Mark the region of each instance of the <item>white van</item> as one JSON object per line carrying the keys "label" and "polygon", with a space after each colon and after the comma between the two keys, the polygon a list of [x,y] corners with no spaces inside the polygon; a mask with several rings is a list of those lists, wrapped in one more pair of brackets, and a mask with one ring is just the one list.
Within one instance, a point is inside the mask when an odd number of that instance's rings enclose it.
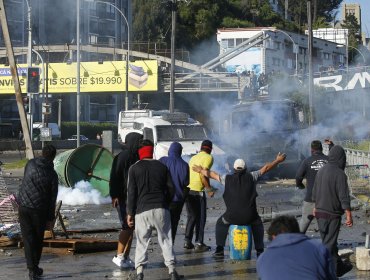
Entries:
{"label": "white van", "polygon": [[[203,140],[208,139],[204,126],[199,122],[190,118],[188,114],[179,112],[171,113],[167,111],[139,110],[129,110],[119,112],[118,131],[119,142],[123,142],[127,134],[131,132],[137,132],[144,135],[144,139],[152,140],[154,144],[154,157],[158,159],[164,156],[167,156],[169,147],[172,142],[176,141],[182,144],[183,148],[182,155],[191,156],[199,152]],[[217,146],[213,145],[212,155],[223,155],[224,151]]]}
{"label": "white van", "polygon": [[[51,128],[52,138],[53,139],[60,139],[61,137],[61,132],[57,123],[48,123],[48,125],[47,127]],[[36,122],[37,123],[33,123],[33,140],[39,140],[40,130],[43,126],[42,123]]]}

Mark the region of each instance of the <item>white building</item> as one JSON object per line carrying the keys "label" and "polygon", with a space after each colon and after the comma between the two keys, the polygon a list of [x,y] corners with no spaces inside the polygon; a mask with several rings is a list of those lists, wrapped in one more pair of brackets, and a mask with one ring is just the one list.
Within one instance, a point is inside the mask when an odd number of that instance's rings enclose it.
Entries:
{"label": "white building", "polygon": [[[273,27],[256,27],[252,28],[225,28],[217,30],[217,40],[220,46],[220,54],[221,54],[234,48],[243,42],[260,33],[262,38],[267,38],[260,43],[255,45],[247,50],[232,58],[226,61],[223,66],[229,72],[235,72],[254,71],[257,75],[260,73],[269,73],[273,71],[279,71],[291,74],[308,72],[308,36],[276,29]],[[318,38],[313,38],[313,68],[314,72],[321,71],[332,67],[337,68],[344,65],[346,60],[346,50],[345,46],[340,46],[336,43]]]}

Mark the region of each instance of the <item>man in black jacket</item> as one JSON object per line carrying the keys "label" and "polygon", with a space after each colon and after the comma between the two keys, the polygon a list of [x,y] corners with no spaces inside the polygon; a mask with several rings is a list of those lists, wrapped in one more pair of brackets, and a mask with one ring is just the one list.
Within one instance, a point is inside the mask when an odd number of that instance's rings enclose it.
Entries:
{"label": "man in black jacket", "polygon": [[321,141],[317,140],[311,141],[311,156],[302,161],[297,171],[296,176],[296,186],[301,189],[304,189],[303,179],[306,178],[306,194],[303,202],[302,211],[302,216],[299,224],[300,232],[305,233],[311,223],[314,204],[312,200],[312,190],[316,175],[319,169],[325,165],[328,161],[328,157],[323,154],[323,149]]}
{"label": "man in black jacket", "polygon": [[43,274],[43,270],[39,266],[39,262],[41,257],[44,234],[45,229],[53,226],[55,218],[55,205],[58,192],[58,177],[54,169],[53,161],[56,154],[56,150],[54,146],[50,145],[46,145],[42,150],[42,156],[31,160],[27,164],[25,168],[24,177],[17,196],[17,201],[19,205],[19,219],[24,247],[25,255],[29,272],[29,279],[38,279]]}
{"label": "man in black jacket", "polygon": [[113,161],[112,166],[109,185],[110,189],[110,195],[112,199],[112,206],[116,208],[118,213],[122,228],[119,235],[117,254],[111,261],[121,268],[129,268],[135,266],[129,257],[133,235],[133,229],[127,225],[126,209],[127,191],[128,170],[135,162],[139,160],[138,152],[139,142],[143,137],[140,133],[132,132],[126,135],[125,140],[125,144],[122,151],[117,155],[115,157]]}
{"label": "man in black jacket", "polygon": [[321,237],[323,243],[329,250],[332,256],[338,278],[352,269],[352,265],[343,263],[338,253],[337,241],[341,224],[341,217],[345,212],[346,216],[346,220],[345,224],[349,227],[352,227],[353,223],[351,211],[349,189],[347,181],[347,177],[344,171],[346,163],[346,155],[344,150],[341,146],[335,145],[329,152],[329,156],[328,163],[318,171],[313,188],[312,195],[312,199],[315,203],[314,214],[317,220]]}
{"label": "man in black jacket", "polygon": [[221,176],[214,171],[210,171],[197,165],[193,166],[193,171],[198,172],[205,176],[216,180],[225,185],[225,190],[223,196],[226,208],[225,213],[217,220],[216,227],[216,243],[217,247],[213,256],[218,257],[224,257],[224,248],[230,224],[241,225],[251,225],[253,238],[257,257],[264,251],[264,244],[263,240],[264,234],[264,229],[262,221],[257,211],[256,199],[258,195],[256,189],[256,183],[259,178],[285,160],[286,156],[285,154],[278,153],[274,161],[265,164],[262,168],[257,171],[249,172],[243,159],[237,159],[234,163],[234,173],[226,176]]}
{"label": "man in black jacket", "polygon": [[157,160],[153,160],[153,143],[149,140],[143,140],[138,151],[140,160],[129,168],[127,203],[127,222],[130,227],[135,227],[136,239],[135,265],[137,274],[137,279],[144,279],[143,270],[148,261],[148,255],[147,251],[153,229],[157,230],[158,242],[161,247],[166,266],[168,267],[171,280],[180,279],[175,269],[175,259],[171,235],[171,221],[169,209],[169,205],[172,200],[174,192],[174,187],[170,173],[166,166]]}

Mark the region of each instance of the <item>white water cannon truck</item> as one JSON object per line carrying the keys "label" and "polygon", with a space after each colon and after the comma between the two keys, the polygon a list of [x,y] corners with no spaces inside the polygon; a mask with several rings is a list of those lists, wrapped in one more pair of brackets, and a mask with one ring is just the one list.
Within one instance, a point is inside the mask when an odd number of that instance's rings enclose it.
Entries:
{"label": "white water cannon truck", "polygon": [[[153,141],[154,145],[154,158],[159,159],[164,156],[168,156],[168,149],[172,142],[179,142],[183,147],[182,156],[191,156],[199,152],[203,140],[208,139],[205,127],[199,122],[189,117],[188,113],[178,112],[171,113],[168,111],[142,110],[128,110],[119,112],[118,127],[118,139],[120,143],[124,142],[126,135],[131,132],[135,132],[143,134],[144,138]],[[212,155],[222,155],[225,153],[218,146],[213,145]]]}

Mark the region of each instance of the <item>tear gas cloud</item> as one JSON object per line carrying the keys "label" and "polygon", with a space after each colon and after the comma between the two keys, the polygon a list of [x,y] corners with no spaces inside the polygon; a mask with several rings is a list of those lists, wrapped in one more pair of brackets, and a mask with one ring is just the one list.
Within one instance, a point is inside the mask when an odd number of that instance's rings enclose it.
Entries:
{"label": "tear gas cloud", "polygon": [[73,206],[78,205],[84,205],[93,204],[98,205],[103,204],[107,204],[111,201],[109,197],[103,197],[98,190],[93,189],[92,185],[88,182],[82,180],[75,184],[74,188],[70,188],[63,186],[59,186],[58,196],[57,200],[62,200],[63,205],[69,205]]}
{"label": "tear gas cloud", "polygon": [[[244,158],[249,165],[254,160],[260,161],[258,167],[274,159],[278,151],[288,153],[286,162],[300,154],[305,157],[310,153],[310,142],[315,139],[323,140],[328,138],[334,141],[334,143],[341,144],[346,141],[356,141],[368,138],[370,130],[368,123],[368,106],[370,99],[367,95],[366,89],[360,89],[349,91],[333,92],[325,92],[315,89],[313,100],[314,125],[304,128],[298,119],[298,112],[282,106],[271,106],[267,109],[262,107],[257,103],[250,106],[248,114],[241,114],[239,119],[237,119],[238,129],[231,130],[226,127],[226,121],[233,105],[237,104],[237,99],[222,101],[218,98],[209,98],[207,102],[200,102],[209,106],[202,109],[209,112],[210,123],[206,124],[212,131],[211,138],[229,155]],[[292,85],[287,80],[281,79],[279,83],[275,84],[271,99],[281,100],[286,98],[286,93],[291,91]],[[296,114],[297,124],[288,123],[289,114]],[[304,123],[308,124],[308,109],[304,107]],[[257,154],[260,149],[265,150],[266,157]],[[220,163],[215,170],[222,171],[224,167]],[[254,153],[257,158],[251,158]]]}

